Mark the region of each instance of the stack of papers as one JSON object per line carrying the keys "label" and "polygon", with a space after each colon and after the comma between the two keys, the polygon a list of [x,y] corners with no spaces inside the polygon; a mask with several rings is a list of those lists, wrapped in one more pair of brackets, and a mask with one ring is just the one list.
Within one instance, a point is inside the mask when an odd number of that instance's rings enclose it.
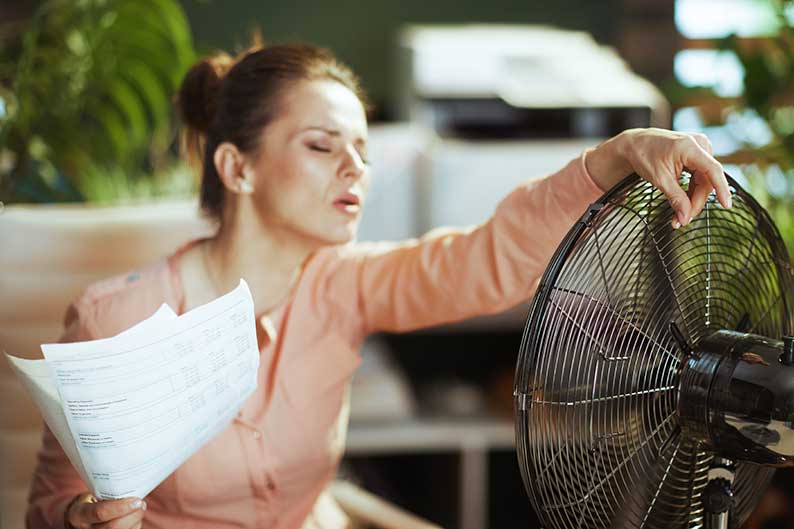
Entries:
{"label": "stack of papers", "polygon": [[84,482],[98,499],[144,497],[211,438],[228,426],[247,398],[255,391],[259,359],[252,298],[246,283],[242,279],[238,287],[224,296],[179,316],[165,304],[152,316],[114,337],[87,342],[42,345],[44,360],[27,360],[6,355],[18,377],[38,406],[45,421]]}

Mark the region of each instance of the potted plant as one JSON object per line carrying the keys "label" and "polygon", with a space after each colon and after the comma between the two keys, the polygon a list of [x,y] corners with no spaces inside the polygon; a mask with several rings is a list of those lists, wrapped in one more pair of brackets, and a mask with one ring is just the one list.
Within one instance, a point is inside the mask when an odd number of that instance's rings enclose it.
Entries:
{"label": "potted plant", "polygon": [[0,198],[5,204],[77,201],[105,202],[134,197],[161,195],[176,192],[189,193],[189,182],[174,153],[175,121],[171,98],[185,72],[195,59],[189,24],[180,4],[174,0],[49,0],[40,5],[22,36],[0,43]]}

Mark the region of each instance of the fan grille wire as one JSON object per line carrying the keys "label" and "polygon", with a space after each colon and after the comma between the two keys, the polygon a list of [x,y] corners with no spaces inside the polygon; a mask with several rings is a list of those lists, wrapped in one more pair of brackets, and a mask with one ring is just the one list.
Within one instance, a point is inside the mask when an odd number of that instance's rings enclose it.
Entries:
{"label": "fan grille wire", "polygon": [[[671,230],[673,212],[662,193],[634,176],[612,190],[572,229],[552,259],[535,296],[526,325],[516,373],[516,432],[519,462],[523,479],[536,511],[547,528],[702,528],[704,510],[699,500],[712,456],[698,442],[683,435],[676,414],[680,369],[689,352],[680,350],[669,329],[673,321],[694,350],[701,339],[717,329],[738,329],[777,338],[792,333],[792,314],[785,295],[792,292],[792,271],[783,242],[765,211],[731,179],[734,208],[724,211],[711,195],[703,213],[684,229]],[[739,462],[734,487],[737,503],[734,522],[741,523],[750,512],[771,477],[771,469]],[[689,185],[686,173],[680,184]]]}

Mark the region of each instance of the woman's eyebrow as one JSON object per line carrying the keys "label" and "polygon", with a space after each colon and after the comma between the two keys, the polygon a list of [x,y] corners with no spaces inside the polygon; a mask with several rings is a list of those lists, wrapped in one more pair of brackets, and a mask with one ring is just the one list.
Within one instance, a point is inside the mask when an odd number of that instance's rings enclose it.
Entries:
{"label": "woman's eyebrow", "polygon": [[[321,126],[310,126],[301,130],[301,132],[305,131],[316,130],[324,132],[332,136],[341,138],[342,134],[339,130]],[[355,143],[365,146],[367,145],[367,140],[360,137],[355,140]]]}
{"label": "woman's eyebrow", "polygon": [[305,128],[304,127],[303,131],[312,130],[318,130],[326,133],[333,136],[341,136],[341,132],[338,130],[320,126],[310,126]]}

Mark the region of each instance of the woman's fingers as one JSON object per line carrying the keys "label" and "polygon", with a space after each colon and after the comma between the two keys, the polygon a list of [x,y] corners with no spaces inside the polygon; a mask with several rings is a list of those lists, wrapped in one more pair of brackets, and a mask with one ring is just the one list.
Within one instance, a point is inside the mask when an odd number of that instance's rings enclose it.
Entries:
{"label": "woman's fingers", "polygon": [[692,133],[691,135],[693,139],[697,142],[699,146],[709,154],[713,156],[713,148],[710,140],[705,134],[699,133]]}
{"label": "woman's fingers", "polygon": [[[109,523],[114,522],[132,515],[140,515],[138,521],[142,519],[145,508],[145,504],[140,499],[130,498],[131,499],[110,500],[93,503],[85,503],[78,505],[74,508],[74,515],[70,518],[70,522],[74,525],[78,526],[82,525],[87,526],[105,525]],[[114,529],[126,529],[129,527],[133,527],[135,522],[129,525],[124,524],[118,528],[114,526],[108,526]]]}
{"label": "woman's fingers", "polygon": [[731,207],[731,199],[729,187],[721,165],[711,154],[711,143],[703,134],[681,135],[674,142],[672,149],[674,157],[673,166],[682,167],[691,174],[688,192],[684,193],[678,182],[679,175],[677,170],[671,175],[658,176],[656,184],[668,198],[673,208],[676,212],[676,218],[672,223],[674,228],[686,225],[695,217],[699,215],[705,206],[712,189],[716,192],[718,199],[723,206],[727,208]]}
{"label": "woman's fingers", "polygon": [[687,193],[690,199],[692,206],[692,216],[693,218],[698,216],[704,208],[712,189],[711,183],[706,176],[701,173],[695,172],[691,176]]}
{"label": "woman's fingers", "polygon": [[687,224],[692,216],[692,205],[689,198],[686,193],[679,184],[677,177],[666,174],[658,178],[653,182],[665,195],[676,213],[676,217],[672,223],[675,229]]}
{"label": "woman's fingers", "polygon": [[732,204],[729,186],[721,164],[699,145],[696,139],[688,144],[681,147],[681,159],[685,167],[694,175],[697,173],[703,174],[707,181],[716,192],[717,197],[720,203],[726,208],[730,208]]}
{"label": "woman's fingers", "polygon": [[97,529],[136,529],[141,527],[144,515],[144,511],[142,509],[138,509],[126,515],[98,525],[92,526]]}
{"label": "woman's fingers", "polygon": [[712,191],[716,191],[717,197],[720,203],[726,208],[732,207],[732,198],[727,180],[721,171],[714,184],[714,176],[698,172],[692,172],[688,191],[693,207],[693,217],[699,215],[703,209]]}
{"label": "woman's fingers", "polygon": [[[707,201],[712,189],[709,178],[703,173],[694,171],[690,179],[687,194],[692,205],[692,218],[697,217],[702,211]],[[713,157],[713,148],[710,140],[705,134],[699,133],[692,133],[692,137],[703,151],[705,151],[708,155]]]}

